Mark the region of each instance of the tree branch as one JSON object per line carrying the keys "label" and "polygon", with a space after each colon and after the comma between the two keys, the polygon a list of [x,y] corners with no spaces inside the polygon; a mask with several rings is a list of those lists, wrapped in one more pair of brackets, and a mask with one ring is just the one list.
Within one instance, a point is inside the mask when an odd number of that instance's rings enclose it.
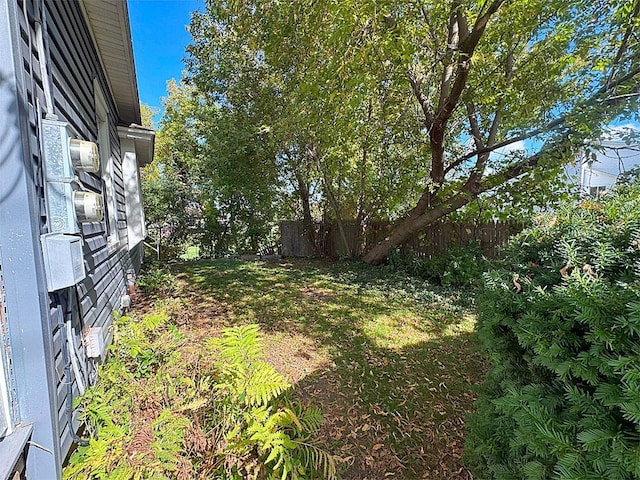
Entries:
{"label": "tree branch", "polygon": [[476,146],[476,150],[480,150],[484,148],[484,143],[482,137],[481,131],[477,120],[475,108],[471,102],[466,103],[467,114],[471,130],[472,135]]}
{"label": "tree branch", "polygon": [[607,82],[608,85],[612,80],[615,73],[616,68],[624,53],[627,48],[629,40],[633,33],[635,26],[633,20],[637,18],[640,14],[640,0],[636,0],[634,8],[630,18],[630,23],[621,42],[620,46],[612,63],[611,68]]}
{"label": "tree branch", "polygon": [[[455,65],[457,68],[456,76],[450,89],[451,80],[447,77],[447,83],[442,85],[447,87],[447,89],[441,88],[441,95],[435,120],[435,122],[439,122],[446,123],[452,114],[459,101],[461,95],[466,85],[471,64],[471,58],[485,30],[491,16],[497,11],[505,0],[495,0],[490,6],[485,14],[477,19],[471,32],[464,38],[459,38],[458,51],[459,57]],[[462,14],[456,10],[455,18]],[[454,4],[453,9],[459,4]],[[466,18],[463,24],[466,25]],[[457,26],[460,22],[455,22]],[[447,69],[452,66],[450,64]]]}
{"label": "tree branch", "polygon": [[[547,133],[567,122],[571,117],[571,113],[563,115],[541,127],[510,138],[486,147],[472,151],[460,157],[449,165],[447,172],[458,166],[477,155],[489,153],[506,146],[535,137],[544,133]],[[599,97],[618,86],[633,78],[640,73],[640,66],[617,80],[602,87],[587,101],[583,103],[582,107],[590,105],[597,102]],[[621,96],[616,96],[611,99],[617,99]]]}
{"label": "tree branch", "polygon": [[409,77],[409,81],[411,85],[414,94],[420,105],[424,115],[425,119],[425,125],[429,131],[433,124],[433,114],[430,109],[428,101],[424,96],[422,92],[421,83],[410,72]]}
{"label": "tree branch", "polygon": [[484,31],[492,15],[496,13],[505,0],[494,0],[488,8],[486,13],[482,16],[478,17],[471,32],[460,44],[460,51],[471,57],[480,39],[484,33]]}
{"label": "tree branch", "polygon": [[458,51],[458,44],[460,40],[458,23],[457,18],[460,5],[460,1],[456,1],[452,6],[448,26],[447,49],[445,56],[447,60],[447,64],[443,72],[440,87],[440,94],[437,109],[439,113],[449,98],[450,93],[452,78],[457,65],[457,61],[454,62],[454,56],[457,49]]}

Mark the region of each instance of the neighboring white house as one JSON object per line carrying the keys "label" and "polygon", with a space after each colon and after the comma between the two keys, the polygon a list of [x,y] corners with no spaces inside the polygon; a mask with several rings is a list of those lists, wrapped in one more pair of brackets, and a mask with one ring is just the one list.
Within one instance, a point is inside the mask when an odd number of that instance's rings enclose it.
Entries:
{"label": "neighboring white house", "polygon": [[628,144],[622,139],[623,129],[612,129],[597,143],[598,149],[592,149],[593,155],[584,155],[578,163],[577,170],[574,174],[576,178],[575,184],[579,187],[581,193],[587,195],[596,195],[601,192],[609,189],[614,185],[621,174],[635,167],[640,166],[640,143]]}

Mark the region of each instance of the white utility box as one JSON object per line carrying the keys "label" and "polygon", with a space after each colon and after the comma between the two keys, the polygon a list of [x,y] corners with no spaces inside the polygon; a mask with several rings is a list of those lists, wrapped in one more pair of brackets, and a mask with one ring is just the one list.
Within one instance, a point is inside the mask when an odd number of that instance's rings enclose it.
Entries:
{"label": "white utility box", "polygon": [[109,323],[100,327],[90,327],[84,334],[84,340],[85,351],[88,358],[99,359],[101,362],[105,360],[107,351],[107,347],[111,344],[113,337],[113,332],[111,327],[111,323]]}
{"label": "white utility box", "polygon": [[42,235],[41,239],[48,290],[50,292],[75,285],[85,278],[86,275],[84,265],[84,261],[82,249],[82,239],[78,236],[55,233]]}

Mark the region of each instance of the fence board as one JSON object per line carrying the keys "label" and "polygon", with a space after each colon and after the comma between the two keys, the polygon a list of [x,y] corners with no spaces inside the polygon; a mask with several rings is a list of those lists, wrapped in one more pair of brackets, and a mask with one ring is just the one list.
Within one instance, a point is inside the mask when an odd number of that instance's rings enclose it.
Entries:
{"label": "fence board", "polygon": [[[411,236],[399,247],[405,250],[411,250],[421,257],[426,258],[442,255],[453,245],[466,245],[477,241],[487,258],[496,258],[501,245],[505,244],[512,235],[522,230],[522,225],[515,222],[490,222],[438,222]],[[343,225],[349,247],[353,256],[360,256],[378,242],[384,239],[391,229],[392,224],[385,222],[375,222],[368,225],[364,229],[355,221],[345,221]],[[309,257],[318,254],[305,235],[302,221],[285,221],[280,223],[282,255],[286,257]],[[329,257],[343,257],[348,254],[336,223],[320,222],[314,225],[319,251]]]}

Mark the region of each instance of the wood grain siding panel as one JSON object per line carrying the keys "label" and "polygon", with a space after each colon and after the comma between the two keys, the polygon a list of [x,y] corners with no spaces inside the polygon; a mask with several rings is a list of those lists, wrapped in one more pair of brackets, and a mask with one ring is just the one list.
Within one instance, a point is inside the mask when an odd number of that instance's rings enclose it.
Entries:
{"label": "wood grain siding panel", "polygon": [[85,238],[85,251],[88,250],[89,254],[97,251],[103,248],[107,245],[107,242],[103,235],[100,235],[89,239]]}
{"label": "wood grain siding panel", "polygon": [[94,175],[96,174],[91,174],[84,172],[79,172],[78,176],[84,187],[88,190],[98,193],[100,193],[102,189],[102,180]]}
{"label": "wood grain siding panel", "polygon": [[69,425],[65,425],[65,428],[62,430],[61,435],[61,451],[66,451],[66,452],[70,451],[71,448],[73,444],[72,437],[69,431],[68,426]]}
{"label": "wood grain siding panel", "polygon": [[144,242],[139,242],[134,248],[130,250],[129,254],[131,259],[132,264],[132,268],[135,270],[136,274],[139,272],[144,258]]}
{"label": "wood grain siding panel", "polygon": [[[73,94],[77,102],[79,108],[85,108],[84,113],[88,116],[92,109],[93,100],[91,95],[92,75],[91,71],[87,70],[85,65],[77,61],[76,58],[68,56],[71,46],[69,45],[77,40],[68,36],[68,33],[58,29],[55,25],[51,27],[49,47],[51,61],[50,65],[54,70],[52,71],[54,80],[69,86],[68,91]],[[82,132],[84,134],[91,130],[87,130]]]}
{"label": "wood grain siding panel", "polygon": [[82,234],[85,239],[93,235],[104,234],[104,227],[103,223],[99,222],[88,222],[82,224]]}
{"label": "wood grain siding panel", "polygon": [[[96,308],[98,314],[102,313],[101,308],[109,303],[114,291],[118,291],[121,295],[125,293],[125,281],[127,268],[130,268],[131,261],[126,251],[122,250],[108,257],[108,259],[99,264],[95,269],[78,287],[81,297],[80,301],[81,307],[81,314],[84,316],[92,309]],[[119,298],[117,302],[111,302],[107,315],[110,315],[113,311],[119,309]],[[100,321],[100,315],[96,318]],[[91,326],[85,322],[85,326]]]}
{"label": "wood grain siding panel", "polygon": [[[91,40],[85,33],[82,20],[77,7],[77,2],[65,2],[51,1],[47,3],[47,12],[50,17],[48,24],[49,33],[52,38],[55,37],[56,43],[64,45],[66,51],[77,54],[72,58],[65,59],[66,62],[76,65],[77,73],[85,73],[89,75],[88,81],[91,82],[98,70],[95,60],[96,53]],[[87,94],[90,94],[92,89],[88,88]]]}
{"label": "wood grain siding panel", "polygon": [[81,76],[90,76],[80,68],[82,67],[67,59],[71,56],[66,45],[54,41],[56,32],[51,32],[50,52],[52,60],[49,65],[53,75],[54,99],[57,114],[63,117],[72,123],[77,131],[85,138],[95,140],[95,123],[92,119],[93,103],[90,93],[91,83]]}
{"label": "wood grain siding panel", "polygon": [[[109,249],[108,247],[104,247],[85,257],[85,259],[89,267],[89,272],[95,272],[98,267],[108,260],[110,256]],[[93,283],[90,284],[93,285]]]}

